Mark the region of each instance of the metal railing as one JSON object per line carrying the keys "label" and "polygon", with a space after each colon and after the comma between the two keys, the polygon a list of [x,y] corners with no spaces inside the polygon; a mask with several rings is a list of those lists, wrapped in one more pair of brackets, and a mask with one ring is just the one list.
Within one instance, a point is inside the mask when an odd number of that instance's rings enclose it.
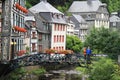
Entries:
{"label": "metal railing", "polygon": [[40,53],[38,54],[37,54],[25,56],[12,60],[11,60],[10,64],[11,62],[11,67],[12,69],[20,67],[27,66],[39,65],[53,63],[80,63],[79,57],[78,57],[75,55],[69,54],[71,55],[64,55],[64,56],[60,54],[55,54],[53,55],[45,53]]}

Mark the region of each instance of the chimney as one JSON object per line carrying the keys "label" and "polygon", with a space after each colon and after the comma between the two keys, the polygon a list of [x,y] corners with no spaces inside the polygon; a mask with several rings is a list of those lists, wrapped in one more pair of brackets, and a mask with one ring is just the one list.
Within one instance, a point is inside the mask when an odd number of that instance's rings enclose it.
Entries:
{"label": "chimney", "polygon": [[92,0],[87,0],[87,4],[90,5],[92,4]]}
{"label": "chimney", "polygon": [[40,0],[41,2],[44,1],[42,2],[47,2],[47,0]]}

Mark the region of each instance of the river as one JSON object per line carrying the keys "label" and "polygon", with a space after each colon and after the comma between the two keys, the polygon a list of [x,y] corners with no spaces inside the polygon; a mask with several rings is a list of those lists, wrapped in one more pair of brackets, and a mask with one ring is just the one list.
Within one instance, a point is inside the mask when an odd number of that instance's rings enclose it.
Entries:
{"label": "river", "polygon": [[[53,74],[51,76],[50,74],[51,78],[50,80],[78,80],[76,79],[80,77],[80,75],[81,73],[77,71],[73,70],[53,70],[49,73]],[[47,77],[49,78],[49,76]],[[81,79],[78,79],[79,80]]]}
{"label": "river", "polygon": [[27,77],[22,80],[83,80],[81,76],[81,73],[79,71],[73,70],[52,70],[48,72],[41,76],[37,77],[33,75],[29,76],[28,75],[28,79]]}

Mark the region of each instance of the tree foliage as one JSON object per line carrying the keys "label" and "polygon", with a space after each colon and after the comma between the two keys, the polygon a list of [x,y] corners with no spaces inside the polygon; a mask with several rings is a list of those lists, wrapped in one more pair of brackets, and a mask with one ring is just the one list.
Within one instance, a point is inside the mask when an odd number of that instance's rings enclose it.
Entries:
{"label": "tree foliage", "polygon": [[95,79],[100,80],[111,80],[112,76],[112,74],[113,74],[115,69],[114,64],[111,59],[107,59],[103,58],[104,59],[101,59],[97,62],[93,64],[90,74],[90,80],[97,80]]}
{"label": "tree foliage", "polygon": [[76,36],[71,36],[67,35],[66,42],[66,49],[73,50],[75,52],[80,52],[80,51],[82,47],[82,43],[78,37]]}
{"label": "tree foliage", "polygon": [[92,49],[94,54],[95,53],[105,53],[109,55],[110,57],[115,58],[116,58],[120,51],[120,45],[117,44],[120,44],[120,33],[117,32],[119,31],[113,31],[108,29],[102,28],[98,28],[100,29],[93,28],[90,33],[87,37],[86,42],[85,40],[84,46],[90,46]]}
{"label": "tree foliage", "polygon": [[110,13],[113,12],[119,11],[120,9],[120,1],[118,0],[100,0],[108,5],[107,6],[107,7]]}
{"label": "tree foliage", "polygon": [[120,80],[120,66],[119,65],[115,65],[115,69],[113,75],[112,73],[112,77],[111,80]]}

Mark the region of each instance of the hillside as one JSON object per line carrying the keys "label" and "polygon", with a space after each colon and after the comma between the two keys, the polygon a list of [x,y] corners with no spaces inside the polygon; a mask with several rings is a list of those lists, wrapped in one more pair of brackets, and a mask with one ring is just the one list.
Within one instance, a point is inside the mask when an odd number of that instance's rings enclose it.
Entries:
{"label": "hillside", "polygon": [[[59,10],[63,12],[67,11],[69,7],[73,1],[85,1],[83,0],[47,0],[47,1]],[[120,0],[101,0],[102,2],[107,4],[108,6],[107,7],[110,13],[112,12],[119,11],[120,9]],[[34,5],[40,2],[40,0],[26,0],[27,3],[26,4],[27,8],[29,8]]]}

